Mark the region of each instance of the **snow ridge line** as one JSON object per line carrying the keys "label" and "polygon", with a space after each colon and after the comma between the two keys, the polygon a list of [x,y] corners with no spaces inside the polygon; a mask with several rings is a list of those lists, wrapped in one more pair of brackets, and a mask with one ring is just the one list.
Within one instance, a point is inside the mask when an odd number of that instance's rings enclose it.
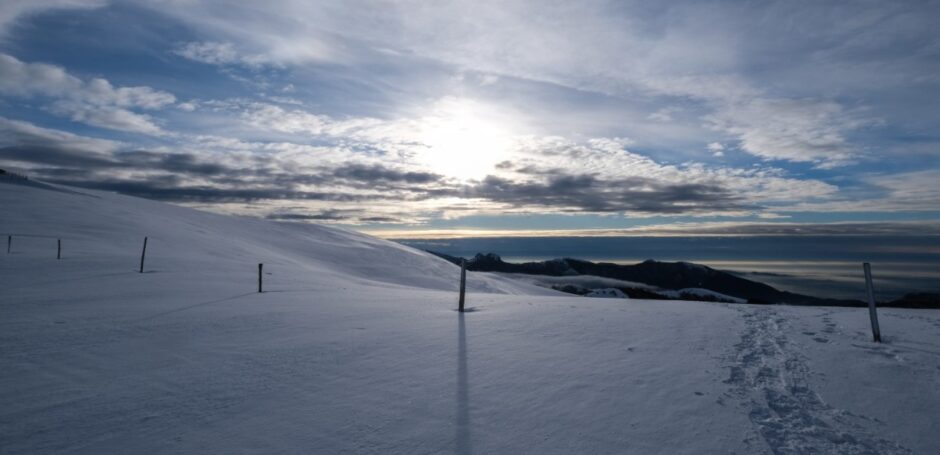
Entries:
{"label": "snow ridge line", "polygon": [[836,409],[825,403],[819,395],[809,387],[810,370],[803,355],[790,344],[786,336],[787,321],[770,308],[738,309],[742,313],[747,327],[730,358],[730,376],[725,382],[731,386],[731,395],[738,397],[749,410],[748,415],[757,432],[774,455],[813,453],[850,454],[910,454],[910,450],[894,442],[874,437],[853,420],[864,419],[843,410]]}

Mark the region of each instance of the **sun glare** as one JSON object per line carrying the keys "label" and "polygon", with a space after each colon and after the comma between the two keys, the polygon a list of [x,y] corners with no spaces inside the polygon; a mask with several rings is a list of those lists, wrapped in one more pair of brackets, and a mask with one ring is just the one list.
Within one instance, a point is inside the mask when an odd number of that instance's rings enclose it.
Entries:
{"label": "sun glare", "polygon": [[426,148],[418,157],[419,161],[433,171],[448,176],[466,180],[482,178],[493,171],[496,164],[507,159],[511,149],[513,134],[511,116],[495,108],[472,100],[448,98],[437,103],[434,108],[432,114],[423,118],[421,139]]}

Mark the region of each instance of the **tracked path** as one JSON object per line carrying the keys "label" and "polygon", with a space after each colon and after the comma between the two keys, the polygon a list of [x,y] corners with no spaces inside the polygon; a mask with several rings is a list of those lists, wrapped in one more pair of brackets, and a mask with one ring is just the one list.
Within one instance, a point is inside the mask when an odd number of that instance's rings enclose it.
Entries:
{"label": "tracked path", "polygon": [[786,338],[787,321],[771,308],[741,307],[741,311],[746,323],[745,331],[730,357],[730,377],[726,381],[731,387],[730,394],[738,398],[747,411],[757,436],[745,441],[755,449],[763,446],[775,454],[802,454],[809,453],[842,454],[907,454],[911,451],[891,441],[875,437],[859,423],[866,419],[828,405],[808,384],[810,370],[803,355]]}

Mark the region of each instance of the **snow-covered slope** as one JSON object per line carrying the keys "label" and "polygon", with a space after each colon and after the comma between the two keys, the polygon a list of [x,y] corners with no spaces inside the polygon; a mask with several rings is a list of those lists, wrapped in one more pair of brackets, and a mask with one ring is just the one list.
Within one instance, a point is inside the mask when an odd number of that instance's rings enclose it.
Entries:
{"label": "snow-covered slope", "polygon": [[[457,290],[460,269],[437,257],[422,251],[348,230],[311,224],[287,223],[220,215],[111,193],[55,186],[29,181],[0,179],[0,235],[14,235],[13,251],[30,258],[56,255],[56,239],[62,239],[64,257],[70,261],[88,261],[118,270],[132,270],[138,267],[143,239],[147,235],[146,271],[175,275],[175,279],[219,279],[233,284],[244,281],[244,290],[250,290],[255,284],[258,263],[263,263],[269,289],[313,288],[351,284],[415,287],[424,289]],[[489,274],[470,273],[467,288],[474,292],[548,294],[553,292]]]}
{"label": "snow-covered slope", "polygon": [[[15,232],[12,254],[0,253],[0,453],[404,453],[631,453],[654,454],[743,453],[936,453],[940,434],[934,430],[940,395],[940,310],[880,310],[885,344],[870,343],[866,310],[569,297],[484,274],[472,274],[468,313],[455,313],[456,267],[422,253],[348,231],[312,226],[295,226],[203,213],[153,202],[100,193],[0,184],[0,232]],[[147,274],[136,273],[142,236],[149,235]],[[256,262],[265,262],[267,293],[256,293]],[[55,238],[63,238],[63,260],[55,260]]]}

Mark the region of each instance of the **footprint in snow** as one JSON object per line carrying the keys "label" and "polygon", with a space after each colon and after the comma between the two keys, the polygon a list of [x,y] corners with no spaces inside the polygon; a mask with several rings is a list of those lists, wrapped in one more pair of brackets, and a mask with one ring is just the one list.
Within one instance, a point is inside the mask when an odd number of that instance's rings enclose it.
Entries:
{"label": "footprint in snow", "polygon": [[[748,416],[754,426],[756,438],[745,439],[748,444],[766,444],[775,455],[799,453],[843,453],[847,454],[890,453],[906,454],[911,451],[896,443],[881,438],[867,431],[859,423],[860,418],[828,404],[811,387],[813,373],[803,353],[787,341],[788,323],[771,309],[764,308],[754,311],[741,311],[746,326],[729,357],[729,378],[724,382],[730,386],[729,395],[737,398],[749,408]],[[815,337],[816,342],[828,342],[827,338]]]}

